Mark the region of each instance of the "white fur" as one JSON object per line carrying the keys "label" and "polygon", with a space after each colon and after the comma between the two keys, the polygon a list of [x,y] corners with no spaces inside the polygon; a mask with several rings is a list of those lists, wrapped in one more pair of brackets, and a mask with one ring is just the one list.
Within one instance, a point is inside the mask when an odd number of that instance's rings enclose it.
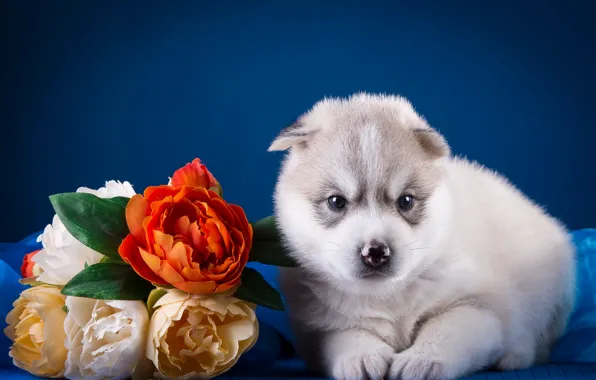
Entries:
{"label": "white fur", "polygon": [[[308,146],[290,151],[282,169],[275,196],[278,222],[290,248],[301,267],[282,270],[281,282],[300,353],[312,368],[337,379],[382,378],[413,380],[434,379],[455,379],[490,366],[506,370],[524,368],[545,360],[555,339],[561,335],[573,304],[574,290],[574,248],[564,227],[497,174],[463,159],[445,157],[433,162],[441,171],[440,180],[428,201],[425,222],[415,228],[375,206],[351,216],[334,228],[322,228],[313,218],[312,205],[297,187],[293,173],[302,165],[307,165]],[[389,111],[398,128],[428,127],[404,98],[362,95],[346,100],[326,100],[316,105],[303,120],[311,130],[323,130],[336,122],[357,123],[355,116]],[[394,275],[378,281],[363,280],[354,275],[351,250],[360,242],[383,235],[397,246],[401,264]],[[378,155],[380,145],[388,142],[373,125],[362,129],[361,150],[357,151],[324,145],[315,134],[310,139],[310,149],[328,149],[337,160],[331,158],[329,166],[354,155],[368,156],[368,182],[378,180],[374,170],[385,158]],[[354,191],[357,179],[337,163],[337,171],[347,187]],[[411,168],[407,166],[395,173],[391,186],[395,187]]]}

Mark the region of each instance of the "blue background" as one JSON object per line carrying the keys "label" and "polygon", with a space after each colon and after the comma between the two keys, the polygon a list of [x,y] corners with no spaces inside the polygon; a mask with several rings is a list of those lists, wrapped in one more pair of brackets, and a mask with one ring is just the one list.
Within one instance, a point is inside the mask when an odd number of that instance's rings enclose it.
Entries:
{"label": "blue background", "polygon": [[596,127],[596,34],[594,2],[484,1],[322,2],[318,5],[301,2],[221,1],[202,2],[32,1],[5,0],[0,3],[1,172],[0,198],[2,202],[0,241],[15,241],[51,222],[52,212],[47,195],[74,190],[79,186],[99,187],[108,179],[130,180],[139,192],[148,185],[165,183],[172,170],[199,156],[223,184],[226,199],[243,206],[252,220],[272,212],[271,196],[281,156],[265,152],[276,133],[322,97],[360,91],[400,93],[408,97],[429,122],[445,134],[457,154],[463,154],[505,174],[527,194],[573,228],[596,226],[596,179],[594,174]]}

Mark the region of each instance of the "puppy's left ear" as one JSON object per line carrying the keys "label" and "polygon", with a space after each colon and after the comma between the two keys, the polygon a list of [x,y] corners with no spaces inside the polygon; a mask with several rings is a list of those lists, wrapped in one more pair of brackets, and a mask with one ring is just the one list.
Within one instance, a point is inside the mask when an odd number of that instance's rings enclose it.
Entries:
{"label": "puppy's left ear", "polygon": [[276,138],[271,144],[268,149],[269,152],[276,151],[283,151],[295,146],[306,147],[308,141],[316,131],[316,129],[307,127],[300,121],[296,121],[296,122],[282,130]]}
{"label": "puppy's left ear", "polygon": [[445,139],[440,133],[435,130],[431,128],[417,128],[419,129],[414,129],[414,133],[417,140],[420,145],[426,153],[430,155],[432,159],[439,159],[446,156],[450,155],[451,151],[449,146]]}

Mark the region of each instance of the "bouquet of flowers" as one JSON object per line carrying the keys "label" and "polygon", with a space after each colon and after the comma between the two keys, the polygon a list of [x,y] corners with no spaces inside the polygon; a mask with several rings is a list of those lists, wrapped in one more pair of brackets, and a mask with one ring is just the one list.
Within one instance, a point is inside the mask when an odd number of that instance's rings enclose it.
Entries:
{"label": "bouquet of flowers", "polygon": [[229,370],[257,341],[259,326],[255,313],[256,304],[282,311],[283,305],[280,295],[257,271],[245,266],[250,261],[279,266],[295,266],[294,262],[285,254],[273,218],[269,217],[251,224],[240,206],[228,203],[223,199],[221,186],[198,158],[173,173],[168,184],[146,188],[143,194],[136,194],[129,182],[108,181],[99,191],[80,187],[76,192],[52,195],[50,199],[56,214],[39,239],[43,249],[25,255],[22,268],[23,283],[29,286],[13,304],[13,309],[6,318],[8,326],[4,332],[13,342],[9,353],[15,365],[37,376],[74,379],[157,378],[171,379],[210,378]]}

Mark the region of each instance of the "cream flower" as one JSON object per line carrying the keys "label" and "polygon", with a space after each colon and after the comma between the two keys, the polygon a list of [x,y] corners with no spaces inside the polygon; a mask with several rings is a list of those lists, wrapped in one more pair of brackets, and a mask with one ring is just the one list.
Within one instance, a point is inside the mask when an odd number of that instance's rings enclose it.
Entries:
{"label": "cream flower", "polygon": [[101,198],[124,197],[130,198],[136,194],[131,184],[127,181],[123,182],[111,180],[106,182],[104,187],[95,190],[85,187],[80,187],[76,192],[83,193],[87,193],[95,195]]}
{"label": "cream flower", "polygon": [[66,305],[69,311],[64,324],[66,335],[65,347],[69,350],[67,359],[65,376],[69,379],[129,379],[143,355],[146,341],[146,336],[149,318],[145,304],[140,301],[124,301],[102,300],[74,297],[68,296],[66,300]]}
{"label": "cream flower", "polygon": [[47,377],[63,377],[67,352],[64,343],[65,335],[63,327],[66,314],[63,309],[65,298],[58,288],[46,285],[41,285],[24,290],[19,297],[13,304],[14,309],[7,315],[6,320],[8,327],[4,330],[5,334],[13,343],[10,349],[9,356],[13,358],[14,365],[38,376]]}
{"label": "cream flower", "polygon": [[[45,283],[57,285],[64,285],[85,268],[85,264],[90,265],[96,264],[102,259],[103,255],[84,245],[71,235],[57,215],[54,215],[52,224],[45,227],[43,234],[38,237],[37,241],[42,243],[43,249],[31,260],[38,264],[42,272],[37,280]],[[81,187],[76,192],[93,194],[101,198],[109,198],[119,196],[129,197],[135,194],[129,182],[107,181],[105,187],[95,190]]]}
{"label": "cream flower", "polygon": [[158,377],[172,379],[210,378],[219,375],[232,367],[243,353],[252,347],[258,338],[258,323],[253,306],[233,297],[225,295],[212,295],[208,296],[192,295],[176,290],[171,290],[157,301],[150,323],[146,354],[159,372],[154,375]]}

